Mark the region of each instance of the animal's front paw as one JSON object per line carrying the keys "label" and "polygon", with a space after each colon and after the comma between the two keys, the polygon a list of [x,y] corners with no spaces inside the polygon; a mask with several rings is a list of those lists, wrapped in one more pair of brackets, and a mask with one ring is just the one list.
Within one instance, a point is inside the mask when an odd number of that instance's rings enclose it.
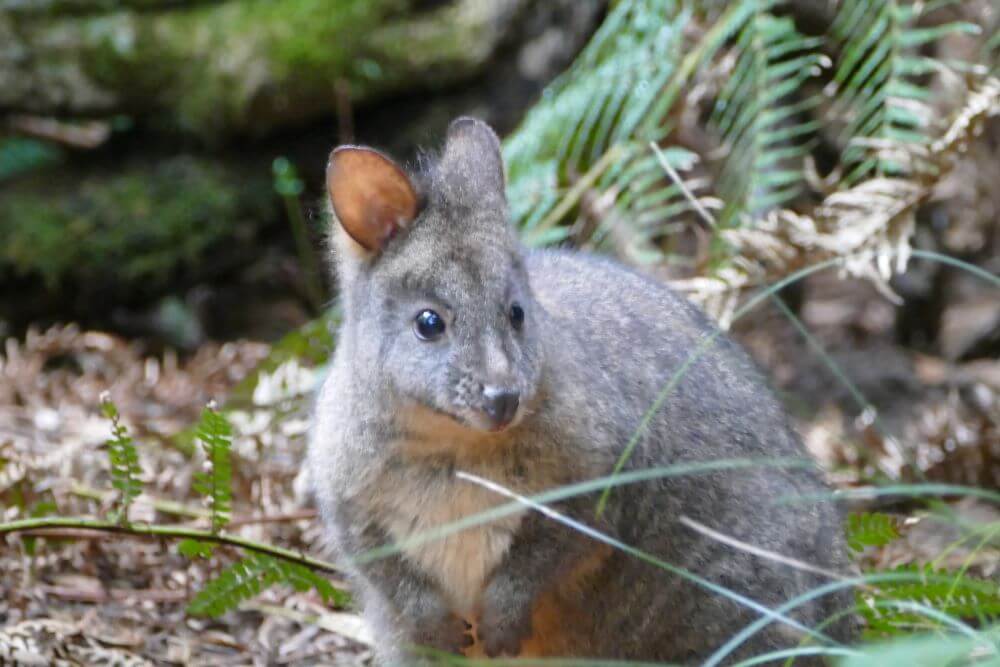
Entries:
{"label": "animal's front paw", "polygon": [[470,625],[463,619],[449,611],[442,610],[436,613],[425,615],[419,619],[415,619],[412,640],[413,644],[419,647],[439,650],[457,654],[472,645],[474,640],[470,633]]}
{"label": "animal's front paw", "polygon": [[508,656],[516,656],[520,651],[522,641],[530,636],[532,629],[530,603],[503,596],[499,591],[488,589],[482,610],[477,623],[477,634],[484,651],[489,657]]}

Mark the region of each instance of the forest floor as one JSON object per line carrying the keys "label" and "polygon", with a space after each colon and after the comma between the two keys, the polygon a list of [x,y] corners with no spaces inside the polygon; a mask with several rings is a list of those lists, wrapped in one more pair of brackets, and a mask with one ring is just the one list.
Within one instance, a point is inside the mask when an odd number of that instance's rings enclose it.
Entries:
{"label": "forest floor", "polygon": [[[147,355],[141,342],[68,326],[33,333],[0,349],[0,503],[6,521],[28,515],[105,516],[112,499],[105,446],[111,425],[100,413],[100,396],[108,391],[139,447],[145,490],[132,508],[131,521],[206,525],[206,509],[191,486],[199,457],[185,433],[210,399],[224,405],[235,428],[233,533],[321,556],[322,540],[308,499],[296,485],[308,426],[309,394],[323,371],[293,358],[256,377],[251,388],[246,379],[271,350],[268,345],[246,341],[204,345],[190,356]],[[797,311],[813,339],[806,339],[780,310],[770,305],[736,327],[735,333],[770,374],[811,451],[827,468],[831,481],[840,488],[861,488],[877,480],[938,481],[998,488],[1000,478],[1000,359],[986,357],[957,362],[915,351],[896,341],[897,309],[865,284],[827,276],[808,282]],[[326,607],[315,593],[275,588],[216,620],[186,615],[185,604],[205,580],[239,555],[221,547],[209,561],[189,561],[171,543],[75,530],[48,530],[45,534],[0,536],[0,664],[8,650],[54,662],[56,654],[88,664],[227,665],[361,664],[367,660],[369,638],[356,616]],[[886,548],[864,551],[861,564],[887,567],[942,558],[941,565],[968,565],[986,577],[1000,577],[1000,544],[989,548],[955,547],[960,524],[935,520],[919,505],[895,497],[857,503],[899,514],[903,537]],[[998,508],[968,499],[950,504],[958,515],[981,521],[1000,521]]]}

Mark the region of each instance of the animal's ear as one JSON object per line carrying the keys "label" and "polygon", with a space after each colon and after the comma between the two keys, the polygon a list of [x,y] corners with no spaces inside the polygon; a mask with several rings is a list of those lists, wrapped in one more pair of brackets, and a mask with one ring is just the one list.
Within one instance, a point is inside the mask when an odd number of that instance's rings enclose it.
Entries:
{"label": "animal's ear", "polygon": [[504,168],[500,142],[496,134],[485,122],[469,117],[460,117],[449,125],[440,167],[452,181],[459,180],[472,186],[470,194],[480,196],[485,193],[493,193],[503,197],[505,186]]}
{"label": "animal's ear", "polygon": [[342,146],[332,150],[327,169],[327,187],[334,214],[344,230],[352,239],[369,252],[377,252],[402,228],[409,224],[418,215],[419,199],[410,180],[402,169],[392,160],[375,150],[367,147]]}

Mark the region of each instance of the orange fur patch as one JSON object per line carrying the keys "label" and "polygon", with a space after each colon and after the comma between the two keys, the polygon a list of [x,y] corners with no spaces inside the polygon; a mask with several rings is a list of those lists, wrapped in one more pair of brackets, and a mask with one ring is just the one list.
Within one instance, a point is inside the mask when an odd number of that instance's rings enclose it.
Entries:
{"label": "orange fur patch", "polygon": [[[575,647],[570,644],[570,639],[565,633],[565,628],[585,625],[589,610],[568,603],[575,591],[591,576],[599,572],[612,552],[611,546],[602,544],[595,547],[593,551],[574,568],[570,575],[554,589],[541,596],[536,603],[532,617],[533,635],[523,642],[520,653],[516,657],[522,658],[533,657],[571,657]],[[464,652],[466,657],[486,657],[478,642]],[[473,621],[473,633],[477,632]]]}

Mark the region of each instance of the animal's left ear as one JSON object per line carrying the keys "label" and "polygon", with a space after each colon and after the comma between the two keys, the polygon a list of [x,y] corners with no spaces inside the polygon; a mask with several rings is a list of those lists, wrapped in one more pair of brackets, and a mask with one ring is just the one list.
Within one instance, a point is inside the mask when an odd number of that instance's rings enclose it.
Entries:
{"label": "animal's left ear", "polygon": [[497,194],[503,199],[505,192],[505,175],[500,142],[496,134],[485,122],[469,117],[460,117],[452,122],[449,126],[440,166],[452,182],[458,181],[470,184],[474,193],[481,194],[487,192]]}
{"label": "animal's left ear", "polygon": [[400,167],[386,156],[370,148],[354,146],[340,146],[332,152],[327,169],[328,192],[335,216],[346,233],[367,252],[376,254],[401,229],[413,221],[418,212],[419,200],[411,181]]}

